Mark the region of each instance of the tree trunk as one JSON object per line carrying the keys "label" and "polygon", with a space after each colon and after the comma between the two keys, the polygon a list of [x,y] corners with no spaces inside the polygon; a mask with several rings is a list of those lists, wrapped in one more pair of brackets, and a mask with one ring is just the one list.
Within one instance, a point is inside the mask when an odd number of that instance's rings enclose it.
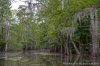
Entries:
{"label": "tree trunk", "polygon": [[[64,50],[65,48],[64,53],[65,55],[69,55],[69,48],[68,44],[69,40],[68,39],[68,34],[67,37],[67,42],[65,38],[64,39],[64,46],[65,44]],[[63,35],[63,37],[64,37],[64,36]]]}
{"label": "tree trunk", "polygon": [[97,39],[98,41],[97,36],[97,31],[98,33],[97,28],[97,23],[98,25],[97,17],[97,12],[96,8],[91,8],[90,14],[91,24],[91,28],[92,40],[92,55],[94,56],[98,56],[99,50],[99,45]]}
{"label": "tree trunk", "polygon": [[62,0],[61,3],[62,11],[64,8],[64,0]]}
{"label": "tree trunk", "polygon": [[9,29],[10,23],[9,25],[9,20],[7,19],[5,23],[5,40],[6,44],[5,47],[5,51],[8,51],[8,46],[9,34]]}
{"label": "tree trunk", "polygon": [[73,46],[76,51],[77,54],[80,55],[80,53],[78,49],[73,40],[71,36],[70,38],[71,42],[72,42]]}

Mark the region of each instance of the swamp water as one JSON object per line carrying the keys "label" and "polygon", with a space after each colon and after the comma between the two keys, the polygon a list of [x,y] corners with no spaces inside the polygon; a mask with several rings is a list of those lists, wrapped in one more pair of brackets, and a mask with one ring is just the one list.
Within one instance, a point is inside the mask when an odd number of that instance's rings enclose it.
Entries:
{"label": "swamp water", "polygon": [[100,60],[99,62],[100,59],[98,58],[92,58],[88,56],[83,57],[77,56],[65,56],[61,54],[54,53],[42,52],[36,52],[30,51],[32,52],[24,52],[26,53],[20,52],[12,52],[4,53],[0,53],[0,66],[100,66]]}

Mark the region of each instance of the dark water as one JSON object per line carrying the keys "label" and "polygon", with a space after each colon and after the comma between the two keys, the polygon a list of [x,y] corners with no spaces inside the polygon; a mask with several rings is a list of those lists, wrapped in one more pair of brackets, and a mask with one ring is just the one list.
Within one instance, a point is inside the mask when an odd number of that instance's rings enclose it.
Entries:
{"label": "dark water", "polygon": [[89,56],[82,57],[80,56],[66,56],[59,54],[55,53],[41,52],[35,53],[37,52],[24,52],[26,53],[20,52],[11,52],[7,53],[0,53],[0,66],[100,66],[99,63],[100,63],[99,58],[93,58]]}

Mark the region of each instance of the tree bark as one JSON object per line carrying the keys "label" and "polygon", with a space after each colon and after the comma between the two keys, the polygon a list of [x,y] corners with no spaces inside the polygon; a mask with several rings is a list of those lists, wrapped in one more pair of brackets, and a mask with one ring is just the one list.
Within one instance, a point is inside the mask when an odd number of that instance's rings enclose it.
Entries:
{"label": "tree bark", "polygon": [[94,56],[98,56],[99,50],[99,45],[97,39],[98,41],[97,34],[98,33],[97,26],[98,22],[97,17],[97,9],[95,8],[91,8],[90,14],[91,24],[91,28],[92,40],[92,55]]}

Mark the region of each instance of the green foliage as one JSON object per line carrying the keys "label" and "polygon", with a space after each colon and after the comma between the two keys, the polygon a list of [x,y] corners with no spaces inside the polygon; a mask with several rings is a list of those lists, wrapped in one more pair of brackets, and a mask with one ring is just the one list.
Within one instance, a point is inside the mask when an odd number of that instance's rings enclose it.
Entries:
{"label": "green foliage", "polygon": [[[84,45],[84,47],[87,48],[91,40],[90,39],[90,33],[89,28],[91,27],[86,27],[90,25],[89,17],[87,17],[81,18],[81,21],[77,21],[76,14],[83,11],[86,8],[93,7],[97,7],[97,9],[100,5],[100,1],[98,0],[63,0],[64,2],[64,4],[62,4],[62,0],[41,0],[41,2],[46,5],[45,9],[42,5],[39,6],[44,8],[39,11],[40,12],[35,13],[28,8],[25,9],[20,7],[16,12],[16,18],[10,22],[10,30],[9,28],[10,37],[8,43],[9,43],[9,47],[13,49],[21,49],[25,46],[27,46],[27,48],[33,47],[50,48],[50,49],[55,48],[55,47],[59,49],[60,46],[64,46],[65,42],[66,44],[67,39],[69,40],[67,36],[67,32],[66,30],[62,32],[61,32],[62,30],[68,28],[66,27],[71,27],[75,29],[76,31],[73,37],[75,44],[76,42],[78,47],[79,43],[85,44]],[[12,19],[11,14],[10,5],[10,1],[8,0],[1,0],[0,3],[0,47],[4,46],[6,42],[5,43],[5,38],[6,34],[5,31],[5,27],[4,23],[8,17],[9,21],[10,20]],[[100,16],[99,13],[100,10],[98,10],[98,17]],[[80,28],[80,22],[82,26]],[[64,6],[64,8],[61,7]],[[33,8],[32,10],[34,10]]]}
{"label": "green foliage", "polygon": [[[5,23],[9,17],[10,18],[11,17],[10,4],[9,0],[0,0],[0,48],[3,48],[0,50],[4,49],[3,50],[5,49],[6,41],[6,27]],[[10,20],[11,19],[9,19],[9,20]]]}

